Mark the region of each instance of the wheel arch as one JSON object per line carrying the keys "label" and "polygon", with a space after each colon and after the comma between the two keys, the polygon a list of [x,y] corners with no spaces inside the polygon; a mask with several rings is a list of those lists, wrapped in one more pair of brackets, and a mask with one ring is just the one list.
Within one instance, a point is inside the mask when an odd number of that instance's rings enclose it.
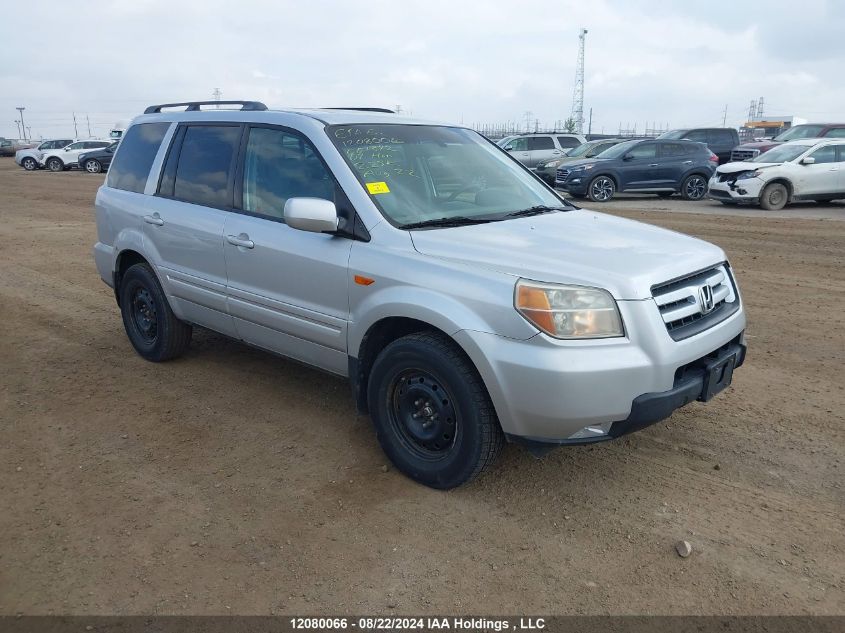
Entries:
{"label": "wheel arch", "polygon": [[791,181],[787,178],[783,176],[778,176],[766,182],[761,189],[761,196],[763,190],[767,187],[772,184],[781,184],[785,186],[787,190],[788,202],[792,200],[792,198],[794,191],[794,187]]}
{"label": "wheel arch", "polygon": [[54,155],[51,155],[46,157],[44,161],[44,165],[47,166],[51,160],[56,160],[62,165],[62,169],[66,168],[67,164],[58,156]]}
{"label": "wheel arch", "polygon": [[113,275],[114,281],[114,290],[116,301],[120,307],[120,284],[123,276],[130,267],[136,264],[142,263],[151,264],[142,254],[131,248],[126,248],[118,253],[115,262]]}

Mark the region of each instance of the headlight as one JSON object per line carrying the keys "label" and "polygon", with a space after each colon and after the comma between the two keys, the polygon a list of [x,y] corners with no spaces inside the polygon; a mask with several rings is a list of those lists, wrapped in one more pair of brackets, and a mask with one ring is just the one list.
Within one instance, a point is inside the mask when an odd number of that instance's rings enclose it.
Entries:
{"label": "headlight", "polygon": [[586,164],[588,165],[583,165],[573,168],[571,171],[575,172],[589,170],[593,168],[595,164]]}
{"label": "headlight", "polygon": [[563,161],[559,160],[552,160],[547,162],[543,165],[539,165],[542,167],[549,168],[555,168]]}
{"label": "headlight", "polygon": [[565,339],[623,337],[622,321],[615,300],[606,290],[588,287],[538,283],[520,279],[516,284],[515,297],[515,307],[527,320],[546,333],[556,338]]}
{"label": "headlight", "polygon": [[756,170],[754,171],[743,172],[738,175],[736,179],[739,180],[748,179],[760,176],[761,174],[761,170]]}

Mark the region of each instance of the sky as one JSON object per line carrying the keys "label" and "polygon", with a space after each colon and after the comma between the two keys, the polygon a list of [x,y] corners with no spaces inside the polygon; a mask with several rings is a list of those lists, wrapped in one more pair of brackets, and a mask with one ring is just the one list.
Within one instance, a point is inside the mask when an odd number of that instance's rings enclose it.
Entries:
{"label": "sky", "polygon": [[737,126],[745,121],[750,100],[765,97],[765,115],[792,115],[812,121],[844,121],[845,113],[845,0],[710,0],[700,3],[664,0],[558,0],[551,2],[424,0],[350,2],[318,0],[102,0],[98,1],[30,0],[4,6],[4,32],[0,42],[0,137],[17,138],[18,105],[26,108],[22,117],[33,138],[73,135],[75,112],[79,138],[105,135],[117,120],[130,119],[152,103],[209,99],[218,87],[224,99],[260,100],[272,107],[374,106],[396,108],[417,117],[469,124],[526,124],[526,112],[544,128],[566,119],[571,113],[579,28],[586,28],[585,117],[592,107],[592,132],[615,133],[622,128],[722,125]]}

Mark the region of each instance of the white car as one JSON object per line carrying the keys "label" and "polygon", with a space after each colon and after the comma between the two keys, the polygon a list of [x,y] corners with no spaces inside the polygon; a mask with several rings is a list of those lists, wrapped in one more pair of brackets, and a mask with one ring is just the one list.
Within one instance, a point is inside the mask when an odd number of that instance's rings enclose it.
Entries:
{"label": "white car", "polygon": [[78,155],[87,150],[106,148],[114,142],[108,139],[106,140],[87,140],[75,142],[63,148],[45,151],[41,158],[41,165],[54,172],[62,171],[69,168],[78,166]]}
{"label": "white car", "polygon": [[74,139],[49,139],[42,142],[36,147],[18,150],[15,155],[15,162],[29,172],[38,169],[42,166],[41,161],[45,152],[51,150],[60,150],[74,142]]}
{"label": "white car", "polygon": [[752,203],[768,210],[780,210],[790,201],[805,200],[824,202],[836,199],[845,199],[845,139],[803,139],[782,144],[747,161],[733,162],[718,167],[709,184],[708,196],[725,204]]}

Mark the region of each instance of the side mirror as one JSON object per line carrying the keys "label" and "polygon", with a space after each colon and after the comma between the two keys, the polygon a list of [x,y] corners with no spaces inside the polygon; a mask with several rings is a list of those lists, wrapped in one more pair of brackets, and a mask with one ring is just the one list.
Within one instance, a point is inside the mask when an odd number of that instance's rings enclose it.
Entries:
{"label": "side mirror", "polygon": [[309,232],[322,233],[332,233],[338,230],[338,218],[336,206],[333,202],[324,199],[301,197],[299,198],[291,198],[286,201],[284,208],[284,217],[286,224],[296,229]]}
{"label": "side mirror", "polygon": [[629,161],[634,159],[634,156],[630,154],[626,154],[623,158],[623,161]]}
{"label": "side mirror", "polygon": [[811,165],[815,163],[816,162],[814,157],[810,156],[803,158],[801,161],[802,164],[807,165]]}
{"label": "side mirror", "polygon": [[505,151],[512,152],[514,148],[510,145],[509,145],[503,149],[505,149]]}

